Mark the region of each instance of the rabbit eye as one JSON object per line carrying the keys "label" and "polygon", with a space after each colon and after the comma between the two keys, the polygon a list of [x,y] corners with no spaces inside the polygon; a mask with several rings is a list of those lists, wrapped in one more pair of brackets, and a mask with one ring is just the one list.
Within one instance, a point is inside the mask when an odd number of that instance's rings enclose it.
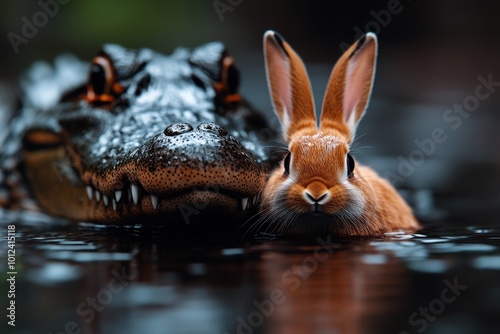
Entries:
{"label": "rabbit eye", "polygon": [[355,162],[352,156],[348,153],[347,154],[346,160],[347,166],[347,176],[352,178],[354,169],[355,165]]}
{"label": "rabbit eye", "polygon": [[289,151],[284,160],[284,166],[285,170],[284,174],[288,175],[289,174],[290,162],[291,158],[291,154]]}

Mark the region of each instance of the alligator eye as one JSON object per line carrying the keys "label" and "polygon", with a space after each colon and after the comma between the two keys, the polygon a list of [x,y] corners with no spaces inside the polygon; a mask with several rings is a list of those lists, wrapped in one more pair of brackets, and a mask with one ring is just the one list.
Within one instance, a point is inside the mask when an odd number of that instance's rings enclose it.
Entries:
{"label": "alligator eye", "polygon": [[226,92],[229,97],[236,95],[238,90],[240,80],[239,73],[235,65],[232,57],[226,55],[222,62],[222,71],[221,75],[222,83],[224,84]]}
{"label": "alligator eye", "polygon": [[224,56],[221,65],[220,82],[215,82],[214,87],[217,93],[219,99],[222,103],[227,105],[236,104],[240,102],[241,98],[238,93],[238,89],[240,80],[239,72],[235,65],[232,57],[228,56]]}
{"label": "alligator eye", "polygon": [[355,165],[355,162],[352,156],[348,153],[347,154],[346,160],[347,168],[347,176],[352,178],[354,169]]}
{"label": "alligator eye", "polygon": [[239,73],[234,64],[232,62],[226,69],[226,81],[227,89],[229,94],[235,94],[237,93],[240,80]]}
{"label": "alligator eye", "polygon": [[98,102],[105,103],[112,102],[115,96],[123,90],[115,81],[116,79],[114,69],[109,58],[102,56],[98,56],[93,59],[90,68],[89,79],[87,85],[87,100],[90,102]]}
{"label": "alligator eye", "polygon": [[96,64],[92,64],[90,72],[90,84],[94,94],[98,95],[102,95],[109,91],[109,86],[107,82],[105,69],[104,69],[102,65]]}
{"label": "alligator eye", "polygon": [[290,164],[291,156],[291,152],[288,152],[288,153],[285,158],[284,161],[284,167],[285,169],[284,174],[288,175],[289,174]]}

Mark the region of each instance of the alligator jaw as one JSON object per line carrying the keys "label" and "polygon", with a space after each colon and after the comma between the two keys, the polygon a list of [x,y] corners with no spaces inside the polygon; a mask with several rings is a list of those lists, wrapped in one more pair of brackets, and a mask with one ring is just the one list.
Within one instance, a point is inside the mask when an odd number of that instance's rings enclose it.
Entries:
{"label": "alligator jaw", "polygon": [[[225,213],[244,213],[254,207],[258,201],[258,195],[266,177],[255,172],[239,178],[252,180],[251,186],[243,187],[243,192],[233,186],[225,187],[221,185],[208,185],[206,179],[198,180],[206,185],[192,183],[180,188],[161,191],[156,182],[144,186],[140,184],[141,179],[150,180],[152,175],[138,173],[129,165],[114,169],[109,175],[98,177],[88,171],[83,172],[84,179],[74,166],[74,161],[67,158],[72,155],[62,146],[45,150],[33,151],[24,150],[23,155],[25,172],[37,201],[44,210],[51,214],[77,220],[113,223],[132,222],[152,222],[167,223],[173,219],[177,220],[182,219],[187,223],[193,214],[197,215],[205,211],[209,212],[214,211]],[[97,181],[101,188],[94,185],[91,180]],[[238,179],[235,173],[233,180]]]}
{"label": "alligator jaw", "polygon": [[231,192],[214,187],[183,189],[182,191],[172,194],[167,193],[161,196],[151,194],[144,190],[140,185],[131,184],[125,189],[116,190],[110,195],[106,195],[92,186],[85,186],[86,199],[85,200],[85,206],[90,207],[108,217],[109,220],[118,219],[127,216],[140,216],[145,215],[153,217],[160,216],[167,213],[182,213],[183,210],[188,210],[200,211],[206,208],[218,208],[232,212],[241,212],[253,208],[257,202],[257,194],[250,197],[246,195]]}

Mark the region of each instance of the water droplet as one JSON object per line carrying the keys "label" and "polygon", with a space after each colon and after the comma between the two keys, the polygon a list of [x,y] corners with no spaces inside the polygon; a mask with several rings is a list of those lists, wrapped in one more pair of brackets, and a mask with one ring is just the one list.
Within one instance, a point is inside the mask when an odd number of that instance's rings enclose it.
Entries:
{"label": "water droplet", "polygon": [[385,255],[379,254],[366,254],[368,255],[363,255],[360,260],[366,264],[373,264],[371,265],[383,264],[387,263],[387,258]]}
{"label": "water droplet", "polygon": [[428,259],[424,260],[415,261],[408,263],[408,267],[413,270],[426,273],[442,273],[446,271],[448,269],[449,265],[445,262],[441,260],[435,259]]}
{"label": "water droplet", "polygon": [[82,270],[77,267],[62,263],[49,263],[41,268],[29,270],[27,273],[27,278],[33,282],[42,285],[53,285],[71,281],[78,279],[83,275]]}
{"label": "water droplet", "polygon": [[500,270],[500,258],[499,254],[494,256],[482,256],[475,258],[472,265],[478,269],[485,269]]}

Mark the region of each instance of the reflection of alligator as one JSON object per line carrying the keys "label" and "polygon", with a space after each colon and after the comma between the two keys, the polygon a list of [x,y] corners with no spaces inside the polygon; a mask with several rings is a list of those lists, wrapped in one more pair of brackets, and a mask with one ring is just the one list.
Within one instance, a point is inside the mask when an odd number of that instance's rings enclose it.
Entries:
{"label": "reflection of alligator", "polygon": [[[270,142],[275,136],[263,117],[242,100],[237,91],[239,77],[232,60],[221,43],[211,43],[191,51],[179,48],[169,57],[146,49],[133,51],[114,45],[106,45],[92,61],[88,77],[86,67],[74,58],[60,57],[53,70],[44,65],[35,66],[24,83],[26,96],[21,113],[10,125],[10,133],[0,155],[0,182],[3,186],[4,198],[0,198],[1,207],[14,207],[22,195],[15,188],[14,161],[22,161],[24,179],[39,206],[50,214],[77,220],[111,222],[165,219],[165,214],[182,214],[182,209],[197,211],[200,207],[234,215],[255,205],[265,180],[265,172],[270,164]],[[6,184],[10,189],[5,197]]]}

